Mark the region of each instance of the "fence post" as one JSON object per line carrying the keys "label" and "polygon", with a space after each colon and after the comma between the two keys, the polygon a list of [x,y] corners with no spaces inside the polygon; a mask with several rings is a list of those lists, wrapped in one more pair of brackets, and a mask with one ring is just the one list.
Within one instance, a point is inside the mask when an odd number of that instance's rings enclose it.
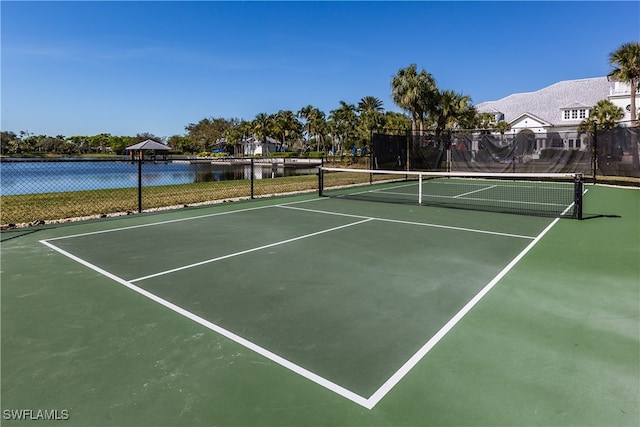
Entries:
{"label": "fence post", "polygon": [[254,199],[254,157],[251,157],[250,166],[251,171],[250,172],[250,182],[251,186],[250,193],[250,198],[253,199]]}
{"label": "fence post", "polygon": [[594,122],[593,127],[593,136],[592,159],[592,170],[593,180],[594,184],[596,184],[597,176],[596,178],[597,172],[598,163],[597,160],[598,155],[597,148],[597,124],[598,123]]}

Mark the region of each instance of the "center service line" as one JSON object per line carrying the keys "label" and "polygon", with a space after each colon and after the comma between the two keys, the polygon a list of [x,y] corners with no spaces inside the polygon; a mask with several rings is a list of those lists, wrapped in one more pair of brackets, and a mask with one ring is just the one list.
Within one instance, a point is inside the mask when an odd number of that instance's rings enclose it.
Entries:
{"label": "center service line", "polygon": [[222,256],[187,265],[134,279],[128,281],[132,283],[168,274],[187,269],[210,263],[234,257],[280,245],[330,232],[368,222],[373,220],[371,217],[363,220],[316,232],[269,244]]}

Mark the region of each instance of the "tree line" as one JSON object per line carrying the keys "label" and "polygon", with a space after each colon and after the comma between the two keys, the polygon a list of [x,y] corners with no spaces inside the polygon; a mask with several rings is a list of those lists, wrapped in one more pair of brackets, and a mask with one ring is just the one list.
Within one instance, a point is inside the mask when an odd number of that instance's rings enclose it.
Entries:
{"label": "tree line", "polygon": [[133,136],[118,136],[105,133],[89,136],[35,135],[25,131],[18,132],[1,131],[1,154],[37,153],[82,154],[105,153],[124,154],[126,147],[146,139],[150,139],[167,144],[175,151],[188,154],[209,153],[214,150],[237,154],[240,144],[250,138],[263,142],[274,141],[278,150],[332,152],[337,153],[354,148],[367,147],[373,132],[386,133],[403,133],[419,125],[420,129],[432,128],[439,132],[456,127],[484,126],[490,122],[477,114],[470,97],[450,90],[441,90],[436,86],[434,78],[424,70],[418,71],[415,63],[399,70],[391,82],[393,102],[405,112],[386,111],[380,98],[365,95],[357,104],[340,101],[339,106],[327,113],[312,105],[304,106],[297,111],[281,110],[274,113],[260,113],[251,120],[219,117],[206,117],[198,122],[185,125],[185,134],[166,137],[159,137],[150,133],[144,133]]}
{"label": "tree line", "polygon": [[[133,136],[116,136],[106,133],[91,136],[33,135],[26,131],[15,132],[1,131],[0,154],[43,153],[77,154],[94,153],[107,153],[124,154],[126,147],[147,139],[165,143],[175,151],[188,154],[209,153],[214,150],[237,154],[241,143],[250,138],[261,142],[274,141],[279,151],[313,151],[338,153],[354,148],[367,147],[373,132],[391,134],[429,131],[438,136],[448,131],[464,129],[482,129],[503,134],[511,128],[505,121],[496,122],[492,115],[478,113],[468,95],[438,87],[433,76],[423,69],[419,71],[415,63],[397,71],[390,83],[392,100],[404,113],[386,111],[381,100],[373,96],[365,96],[357,104],[340,101],[338,107],[326,113],[312,105],[304,106],[297,111],[281,110],[275,113],[259,113],[252,121],[236,118],[210,117],[185,125],[185,134],[166,137],[159,137],[150,133],[144,133]],[[613,70],[608,75],[616,80],[631,83],[631,125],[636,126],[636,114],[635,95],[640,75],[640,43],[624,43],[608,57]],[[581,123],[579,131],[589,131],[596,124],[608,127],[615,126],[624,112],[607,100],[603,100],[591,109],[590,116]]]}

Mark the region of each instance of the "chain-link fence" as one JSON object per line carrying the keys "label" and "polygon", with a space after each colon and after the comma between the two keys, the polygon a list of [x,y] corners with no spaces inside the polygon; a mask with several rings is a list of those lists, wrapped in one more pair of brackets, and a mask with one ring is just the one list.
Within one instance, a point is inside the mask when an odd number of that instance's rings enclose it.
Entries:
{"label": "chain-link fence", "polygon": [[483,130],[474,130],[437,134],[408,132],[403,134],[389,135],[374,134],[372,140],[372,164],[374,169],[472,172],[560,172],[581,173],[595,180],[599,176],[640,177],[639,143],[640,131],[638,127],[620,127],[611,130],[595,129],[590,132],[579,132],[575,130],[547,130],[536,132],[530,130],[506,131],[502,134]]}
{"label": "chain-link fence", "polygon": [[246,199],[271,195],[317,190],[317,169],[323,159],[267,158],[228,158],[219,160],[205,159],[183,159],[156,161],[115,159],[103,160],[85,160],[71,159],[59,160],[3,159],[0,163],[0,222],[5,228],[18,224],[39,224],[53,220],[132,213],[162,208],[191,206],[219,201]]}
{"label": "chain-link fence", "polygon": [[[0,225],[6,228],[16,224],[40,224],[47,221],[131,213],[171,207],[179,207],[297,192],[318,190],[317,169],[323,160],[318,158],[253,158],[137,160],[121,159],[90,159],[1,159],[0,164]],[[583,173],[587,178],[598,180],[605,176],[640,178],[639,127],[621,127],[612,130],[596,129],[590,132],[563,131],[559,130],[541,132],[523,131],[499,134],[481,130],[441,134],[401,132],[395,135],[373,134],[369,157],[331,156],[325,158],[326,165],[392,170],[409,170],[471,172],[558,172]]]}

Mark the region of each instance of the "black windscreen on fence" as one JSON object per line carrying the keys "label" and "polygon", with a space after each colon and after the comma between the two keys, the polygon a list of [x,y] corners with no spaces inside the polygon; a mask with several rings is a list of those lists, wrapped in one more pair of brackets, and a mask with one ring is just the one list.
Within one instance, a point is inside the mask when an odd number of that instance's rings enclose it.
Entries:
{"label": "black windscreen on fence", "polygon": [[640,166],[638,142],[639,132],[637,127],[620,127],[610,130],[598,130],[594,132],[578,132],[574,130],[555,130],[536,133],[530,130],[508,131],[503,134],[481,130],[444,133],[440,135],[408,132],[401,135],[374,134],[372,138],[372,168],[380,170],[404,170],[502,173],[581,173],[587,176],[606,175],[640,177]]}
{"label": "black windscreen on fence", "polygon": [[380,170],[436,170],[443,151],[438,149],[437,144],[433,144],[433,139],[430,135],[407,134],[398,135],[372,134],[372,168]]}
{"label": "black windscreen on fence", "polygon": [[639,150],[640,128],[617,128],[609,130],[601,130],[595,133],[595,143],[597,155],[597,172],[599,175],[620,176],[640,177],[640,154]]}

